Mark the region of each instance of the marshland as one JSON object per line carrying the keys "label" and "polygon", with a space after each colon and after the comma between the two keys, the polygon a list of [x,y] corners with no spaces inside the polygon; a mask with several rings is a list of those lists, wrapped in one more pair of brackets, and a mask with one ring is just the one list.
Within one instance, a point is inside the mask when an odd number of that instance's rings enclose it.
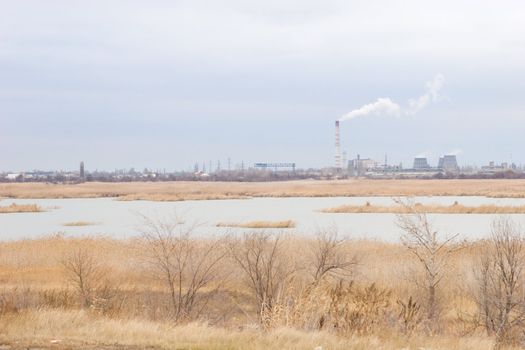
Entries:
{"label": "marshland", "polygon": [[[373,196],[283,197],[171,201],[131,200],[122,202],[119,198],[33,198],[26,191],[0,200],[4,206],[31,204],[47,210],[40,212],[6,214],[0,217],[3,234],[0,246],[0,342],[10,346],[71,347],[135,347],[209,349],[337,349],[400,348],[471,349],[518,348],[522,340],[522,322],[525,296],[520,287],[525,280],[525,249],[522,232],[521,198],[517,192],[510,198],[459,196],[439,196],[442,192],[416,192],[417,197],[398,196]],[[455,208],[472,208],[453,213],[433,214],[436,208]],[[158,184],[140,184],[139,191],[156,191]],[[472,225],[480,230],[475,234],[466,228]],[[508,310],[502,307],[504,301],[512,305]],[[12,229],[21,229],[18,237]],[[506,279],[511,271],[513,280]]]}
{"label": "marshland", "polygon": [[0,350],[525,350],[525,159],[521,143],[525,126],[525,2],[516,0],[487,1],[283,0],[102,1],[22,0],[0,2]]}

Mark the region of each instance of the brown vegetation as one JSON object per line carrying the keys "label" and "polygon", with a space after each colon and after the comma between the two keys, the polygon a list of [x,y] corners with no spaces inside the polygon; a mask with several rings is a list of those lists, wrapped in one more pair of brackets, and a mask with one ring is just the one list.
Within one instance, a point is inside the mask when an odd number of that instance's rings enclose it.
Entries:
{"label": "brown vegetation", "polygon": [[295,222],[291,220],[285,220],[283,221],[253,221],[237,223],[227,223],[221,222],[216,225],[218,227],[224,227],[247,228],[295,228]]}
{"label": "brown vegetation", "polygon": [[417,180],[369,180],[359,179],[332,181],[308,180],[281,182],[144,182],[118,183],[102,183],[90,182],[77,184],[15,183],[0,184],[0,197],[21,198],[84,198],[117,197],[122,200],[144,200],[167,201],[210,199],[234,199],[256,197],[311,197],[334,196],[476,196],[525,198],[525,180]]}
{"label": "brown vegetation", "polygon": [[[423,301],[426,311],[425,318],[427,322],[427,329],[434,332],[439,324],[440,310],[440,302],[438,294],[441,282],[448,271],[449,262],[452,254],[462,247],[454,242],[458,235],[457,234],[447,238],[442,237],[430,224],[425,213],[420,211],[418,207],[412,205],[408,202],[397,201],[398,205],[404,208],[407,214],[401,214],[397,216],[397,225],[404,232],[401,236],[401,242],[414,257],[421,270],[424,271],[418,283],[425,296]],[[411,301],[410,299],[406,307],[410,306]],[[417,281],[418,277],[416,275],[413,279]]]}
{"label": "brown vegetation", "polygon": [[502,218],[493,223],[491,240],[482,253],[477,267],[478,279],[477,300],[485,328],[488,334],[496,336],[496,348],[500,348],[506,345],[521,342],[524,322],[525,322],[525,296],[523,288],[523,275],[525,267],[525,248],[523,244],[524,237],[516,225],[507,218]]}
{"label": "brown vegetation", "polygon": [[75,221],[73,222],[69,222],[63,223],[63,226],[72,227],[79,227],[95,225],[95,223],[87,221]]}
{"label": "brown vegetation", "polygon": [[524,274],[523,238],[505,226],[495,226],[495,236],[489,240],[462,244],[459,251],[455,243],[440,238],[422,217],[407,216],[399,223],[406,235],[402,244],[351,240],[339,237],[333,232],[323,232],[311,238],[255,232],[235,237],[200,238],[193,236],[193,228],[178,221],[147,221],[141,237],[127,240],[103,238],[65,238],[59,235],[40,239],[0,243],[0,342],[47,345],[51,339],[59,339],[70,347],[79,344],[97,346],[112,345],[164,348],[259,349],[297,349],[321,347],[328,349],[402,348],[469,349],[486,349],[516,345],[521,328]]}
{"label": "brown vegetation", "polygon": [[183,221],[176,219],[153,220],[145,217],[144,227],[142,233],[141,250],[146,262],[151,268],[154,275],[165,286],[169,293],[170,305],[169,317],[178,322],[182,320],[190,320],[199,318],[210,300],[214,297],[225,278],[223,274],[225,270],[220,268],[220,264],[226,255],[226,248],[223,239],[214,239],[198,240],[193,238],[194,227],[185,225]]}
{"label": "brown vegetation", "polygon": [[[466,206],[456,203],[448,206],[442,205],[426,205],[419,203],[415,203],[414,208],[421,213],[444,214],[525,214],[525,206],[502,206],[492,205]],[[319,211],[326,213],[382,213],[405,214],[410,213],[410,209],[405,206],[399,204],[388,206],[373,205],[367,202],[365,205],[344,205],[336,207],[323,209]]]}
{"label": "brown vegetation", "polygon": [[102,317],[85,310],[43,309],[23,311],[17,314],[10,314],[0,318],[0,342],[8,343],[12,340],[17,339],[12,349],[82,349],[86,350],[111,349],[195,349],[218,350],[283,350],[325,349],[336,350],[363,349],[441,349],[492,350],[492,341],[484,336],[470,335],[462,337],[447,336],[433,337],[418,336],[406,337],[380,337],[373,335],[354,336],[350,338],[338,337],[326,331],[303,331],[282,327],[265,332],[260,332],[255,329],[229,329],[211,326],[204,323],[194,323],[179,325],[164,321],[155,321],[140,319],[118,319]]}
{"label": "brown vegetation", "polygon": [[8,206],[0,206],[0,213],[27,213],[42,212],[43,210],[42,208],[35,204],[20,205],[14,203]]}

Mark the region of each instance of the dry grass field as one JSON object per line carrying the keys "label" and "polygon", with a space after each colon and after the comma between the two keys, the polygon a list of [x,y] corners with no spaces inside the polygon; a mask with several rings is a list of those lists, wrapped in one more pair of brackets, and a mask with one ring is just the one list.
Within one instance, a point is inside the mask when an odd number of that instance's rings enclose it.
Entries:
{"label": "dry grass field", "polygon": [[144,200],[167,201],[210,199],[227,199],[257,197],[289,197],[342,196],[484,196],[493,197],[525,197],[525,180],[355,180],[323,181],[305,180],[301,181],[251,183],[245,182],[159,182],[105,183],[59,184],[31,183],[18,183],[0,184],[0,197],[19,198],[75,198],[118,197],[122,200]]}
{"label": "dry grass field", "polygon": [[493,341],[484,336],[444,337],[429,337],[419,336],[392,338],[370,335],[366,336],[338,337],[328,332],[319,331],[307,332],[285,327],[280,327],[263,333],[255,329],[229,329],[210,326],[204,323],[195,323],[177,326],[169,322],[154,322],[146,320],[126,319],[117,319],[98,316],[84,310],[73,310],[47,309],[38,311],[26,311],[0,319],[0,327],[4,330],[0,334],[0,342],[8,343],[10,339],[18,339],[18,343],[25,344],[19,349],[26,349],[38,343],[38,348],[63,349],[179,349],[242,350],[312,350],[316,349],[339,350],[396,349],[448,349],[483,350],[493,349]]}
{"label": "dry grass field", "polygon": [[[273,257],[272,264],[263,266],[262,272],[269,266],[269,282],[275,285],[261,310],[244,271],[229,254],[219,255],[218,265],[214,265],[212,274],[221,276],[198,290],[196,309],[182,317],[174,319],[169,288],[151,264],[150,246],[142,239],[118,240],[100,237],[68,238],[58,235],[47,238],[0,243],[0,345],[61,349],[78,348],[92,349],[98,348],[219,349],[432,349],[493,349],[494,337],[486,335],[475,299],[476,281],[473,271],[485,243],[481,242],[465,245],[451,255],[439,289],[439,311],[432,325],[425,321],[425,296],[415,281],[419,278],[417,261],[403,245],[361,240],[341,241],[327,258],[331,264],[347,259],[352,262],[345,274],[335,274],[313,283],[317,249],[322,245],[319,240],[282,235],[277,246],[274,240],[264,241],[271,254],[258,255],[262,262]],[[184,246],[195,253],[188,262],[199,262],[208,246],[207,240],[184,240]],[[79,264],[94,274],[85,274],[84,288],[90,292],[88,304],[70,268]],[[240,257],[257,251],[260,241],[254,240],[235,247],[244,253],[232,256]],[[214,251],[231,251],[233,244],[227,239],[213,246]],[[415,300],[416,306],[411,308],[412,316],[406,313],[410,300]],[[190,286],[191,282],[184,282],[180,293]]]}

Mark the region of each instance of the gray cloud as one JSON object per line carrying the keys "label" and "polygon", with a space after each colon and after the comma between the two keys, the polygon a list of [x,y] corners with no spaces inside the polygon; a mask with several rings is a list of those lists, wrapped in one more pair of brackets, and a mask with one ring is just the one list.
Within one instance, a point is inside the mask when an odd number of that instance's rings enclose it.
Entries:
{"label": "gray cloud", "polygon": [[[330,164],[332,155],[332,119],[353,107],[372,100],[367,108],[394,116],[415,113],[424,114],[424,118],[385,118],[381,127],[372,119],[362,118],[353,122],[353,131],[376,136],[373,141],[357,136],[343,139],[344,146],[381,159],[387,149],[390,159],[409,157],[418,149],[427,149],[438,155],[452,145],[463,148],[465,156],[480,159],[510,153],[515,135],[524,128],[522,95],[525,70],[524,22],[521,15],[525,8],[521,1],[477,2],[470,0],[447,0],[436,2],[376,0],[372,1],[257,0],[248,2],[240,0],[210,1],[125,0],[105,1],[20,0],[3,2],[0,14],[0,148],[11,150],[0,155],[0,168],[63,167],[82,157],[93,167],[112,169],[117,166],[161,166],[183,168],[205,158],[239,157],[247,161],[282,157],[305,166]],[[447,102],[428,107],[439,99],[439,79],[411,102],[397,106],[395,101],[406,101],[416,95],[421,83],[436,71],[447,76]],[[146,164],[160,143],[175,155],[155,158],[155,164]],[[507,135],[485,153],[486,140],[496,135]],[[104,145],[94,146],[99,135],[104,135]],[[44,150],[53,157],[34,154]],[[377,96],[390,96],[388,100],[376,100]],[[409,136],[410,144],[402,142]]]}

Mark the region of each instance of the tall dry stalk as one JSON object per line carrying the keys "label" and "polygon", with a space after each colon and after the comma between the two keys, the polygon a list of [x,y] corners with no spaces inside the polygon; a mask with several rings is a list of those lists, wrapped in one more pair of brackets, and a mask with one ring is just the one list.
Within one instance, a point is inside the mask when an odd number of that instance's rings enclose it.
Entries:
{"label": "tall dry stalk", "polygon": [[347,336],[355,334],[368,334],[385,329],[394,315],[390,300],[392,292],[388,289],[382,288],[373,283],[365,286],[358,286],[354,283],[341,280],[337,282],[324,280],[317,284],[311,286],[295,299],[293,306],[295,326],[310,330],[322,330],[333,331],[341,335]]}
{"label": "tall dry stalk", "polygon": [[457,234],[447,238],[441,238],[439,232],[433,229],[425,213],[417,211],[417,207],[410,202],[406,202],[399,200],[395,200],[399,205],[403,205],[406,209],[408,214],[401,214],[397,215],[397,225],[403,232],[401,238],[402,243],[417,260],[424,272],[424,287],[426,295],[426,315],[430,328],[435,328],[439,313],[439,303],[438,294],[439,284],[447,273],[449,259],[452,253],[459,249],[461,246],[454,243],[458,236]]}
{"label": "tall dry stalk", "polygon": [[496,337],[496,349],[514,342],[521,336],[522,328],[525,324],[525,308],[524,281],[525,255],[524,236],[521,230],[507,216],[493,221],[491,237],[487,244],[479,261],[476,272],[478,283],[476,298],[478,305],[487,333]]}
{"label": "tall dry stalk", "polygon": [[159,220],[143,217],[144,224],[142,231],[142,247],[148,263],[155,275],[162,281],[169,291],[172,318],[177,321],[186,320],[199,317],[208,301],[213,296],[212,292],[204,293],[204,289],[211,289],[215,293],[223,281],[224,276],[220,268],[220,263],[226,255],[223,238],[210,238],[199,240],[193,237],[195,225],[187,225],[176,217],[163,220]]}

